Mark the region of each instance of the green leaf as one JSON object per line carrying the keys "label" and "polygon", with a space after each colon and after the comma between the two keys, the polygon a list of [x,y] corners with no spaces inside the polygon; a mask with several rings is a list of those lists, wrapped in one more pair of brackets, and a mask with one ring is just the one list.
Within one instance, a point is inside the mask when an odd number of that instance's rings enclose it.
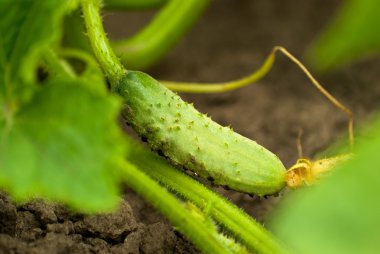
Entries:
{"label": "green leaf", "polygon": [[111,170],[113,160],[123,158],[125,154],[125,147],[121,132],[118,127],[116,119],[121,105],[120,101],[111,95],[104,94],[90,89],[83,81],[75,81],[51,80],[44,85],[22,109],[16,114],[12,123],[0,128],[0,185],[4,186],[16,199],[22,200],[35,196],[43,197],[54,200],[62,201],[77,209],[90,212],[100,210],[113,208],[118,200],[117,175]]}
{"label": "green leaf", "polygon": [[380,34],[378,31],[380,24],[380,17],[379,13],[380,7],[380,1],[376,0],[350,0],[345,2],[342,8],[335,19],[315,44],[310,53],[311,58],[317,68],[324,70],[338,65],[347,62],[355,60],[360,57],[380,52]]}
{"label": "green leaf", "polygon": [[16,0],[2,0],[0,3],[0,54],[1,60],[0,69],[0,82],[2,93],[7,93],[6,96],[21,97],[30,95],[32,87],[31,85],[35,78],[36,66],[42,52],[58,39],[61,31],[60,26],[61,19],[68,5],[68,1],[58,0]]}
{"label": "green leaf", "polygon": [[371,138],[357,146],[357,152],[352,160],[338,168],[328,177],[313,187],[299,190],[293,193],[284,201],[277,213],[273,214],[271,226],[281,239],[300,253],[317,254],[334,254],[339,253],[354,254],[378,253],[380,249],[380,243],[379,239],[380,233],[380,172],[379,168],[380,162],[379,152],[380,148],[380,123],[376,123],[372,132],[366,132],[366,136]]}

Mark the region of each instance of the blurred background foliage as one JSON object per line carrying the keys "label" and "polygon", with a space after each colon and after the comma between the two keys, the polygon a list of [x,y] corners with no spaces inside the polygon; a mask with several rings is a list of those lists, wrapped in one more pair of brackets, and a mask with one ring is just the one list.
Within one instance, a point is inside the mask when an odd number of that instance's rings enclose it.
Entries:
{"label": "blurred background foliage", "polygon": [[[371,126],[359,131],[369,138],[356,144],[355,143],[354,156],[352,160],[336,169],[331,175],[312,188],[307,187],[294,192],[287,196],[279,208],[272,216],[270,226],[278,236],[298,253],[335,253],[380,253],[380,219],[379,215],[380,209],[380,121],[374,121]],[[380,46],[380,34],[377,30],[380,25],[380,17],[377,13],[380,9],[380,0],[351,0],[343,3],[342,8],[331,24],[319,38],[314,45],[308,55],[316,68],[325,71],[331,70],[340,66],[378,53]]]}

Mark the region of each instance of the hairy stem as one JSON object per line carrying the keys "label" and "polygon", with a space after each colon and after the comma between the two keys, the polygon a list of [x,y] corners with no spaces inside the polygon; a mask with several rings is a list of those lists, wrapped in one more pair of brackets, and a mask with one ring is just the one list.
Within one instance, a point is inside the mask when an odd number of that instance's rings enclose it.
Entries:
{"label": "hairy stem", "polygon": [[219,233],[215,230],[216,228],[208,224],[208,222],[201,216],[200,216],[188,209],[177,199],[165,189],[152,179],[138,169],[133,165],[125,161],[120,161],[118,167],[120,168],[123,179],[127,184],[131,188],[144,198],[168,218],[171,223],[182,233],[188,237],[199,249],[205,253],[231,253],[232,248],[227,248],[222,240],[220,240]]}
{"label": "hairy stem", "polygon": [[101,18],[99,13],[100,11],[99,0],[82,0],[82,9],[83,13],[88,36],[93,50],[96,57],[111,84],[115,84],[126,72],[123,67],[119,60],[114,53],[110,46],[103,27]]}
{"label": "hairy stem", "polygon": [[131,150],[128,155],[128,160],[153,178],[160,182],[169,189],[192,202],[201,208],[207,211],[209,215],[213,218],[227,230],[241,241],[249,250],[261,253],[287,253],[287,250],[277,241],[275,237],[262,226],[249,216],[237,207],[192,178],[180,171],[174,168],[164,159],[149,151],[140,144],[134,141],[130,140],[128,141],[133,144],[134,149]]}

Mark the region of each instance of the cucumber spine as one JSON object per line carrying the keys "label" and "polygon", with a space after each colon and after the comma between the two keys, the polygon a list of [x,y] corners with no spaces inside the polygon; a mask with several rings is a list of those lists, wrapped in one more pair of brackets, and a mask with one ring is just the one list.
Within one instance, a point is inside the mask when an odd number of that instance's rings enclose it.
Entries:
{"label": "cucumber spine", "polygon": [[161,153],[175,164],[194,172],[218,185],[224,186],[231,189],[260,196],[276,193],[286,185],[286,169],[277,156],[254,141],[240,135],[228,127],[223,127],[195,109],[192,104],[186,103],[177,95],[143,72],[129,71],[114,87],[114,91],[122,96],[126,104],[123,115],[126,120],[142,138],[146,139],[151,148]]}

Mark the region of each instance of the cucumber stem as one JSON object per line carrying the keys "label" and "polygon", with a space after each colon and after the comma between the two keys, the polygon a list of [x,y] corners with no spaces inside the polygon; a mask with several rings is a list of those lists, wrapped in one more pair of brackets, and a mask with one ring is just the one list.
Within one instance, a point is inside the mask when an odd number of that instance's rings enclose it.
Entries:
{"label": "cucumber stem", "polygon": [[236,206],[226,200],[197,181],[170,165],[166,160],[151,152],[133,140],[127,141],[132,144],[133,149],[128,154],[128,160],[137,166],[141,170],[171,190],[184,198],[189,200],[202,209],[208,211],[208,215],[212,217],[216,222],[220,224],[229,232],[238,239],[251,251],[259,253],[288,253],[284,246],[268,231],[262,226]]}
{"label": "cucumber stem", "polygon": [[164,188],[133,165],[125,161],[119,161],[118,165],[123,179],[127,184],[130,187],[166,216],[173,225],[178,228],[178,230],[189,238],[199,249],[205,253],[230,253],[231,248],[226,248],[224,242],[220,240],[219,233],[215,230],[216,228],[207,224],[208,222],[202,217],[191,212],[177,199]]}
{"label": "cucumber stem", "polygon": [[208,83],[188,82],[166,81],[159,81],[163,84],[168,88],[173,91],[189,93],[218,93],[230,91],[238,89],[249,85],[259,80],[265,76],[269,72],[273,65],[275,58],[276,48],[274,48],[267,57],[261,67],[250,75],[243,77],[239,79],[227,82],[215,83]]}
{"label": "cucumber stem", "polygon": [[116,84],[119,79],[127,72],[114,53],[105,34],[100,15],[100,7],[99,0],[82,0],[82,9],[88,36],[91,45],[95,55],[105,74],[109,80],[111,84]]}

